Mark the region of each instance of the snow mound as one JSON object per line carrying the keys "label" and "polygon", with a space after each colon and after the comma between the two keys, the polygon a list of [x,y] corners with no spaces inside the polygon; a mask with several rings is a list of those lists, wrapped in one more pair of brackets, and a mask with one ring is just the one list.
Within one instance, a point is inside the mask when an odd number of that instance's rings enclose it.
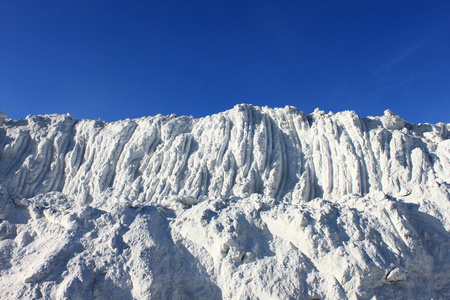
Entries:
{"label": "snow mound", "polygon": [[409,124],[388,109],[383,116],[363,118],[350,111],[327,114],[317,108],[310,116],[292,107],[272,109],[243,104],[225,112],[199,119],[182,116],[157,116],[111,123],[75,119],[69,115],[28,116],[25,120],[0,120],[0,298],[11,299],[306,299],[446,299],[450,298],[450,143],[449,124]]}

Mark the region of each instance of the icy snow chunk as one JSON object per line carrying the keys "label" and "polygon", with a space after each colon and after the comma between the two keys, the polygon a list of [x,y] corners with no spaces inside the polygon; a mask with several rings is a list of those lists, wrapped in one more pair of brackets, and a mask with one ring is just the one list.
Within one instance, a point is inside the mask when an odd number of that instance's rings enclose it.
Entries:
{"label": "icy snow chunk", "polygon": [[15,230],[15,226],[9,222],[7,221],[0,221],[0,241],[5,240],[3,239],[9,238],[14,235],[15,235],[16,231]]}
{"label": "icy snow chunk", "polygon": [[387,273],[386,278],[390,283],[398,283],[404,281],[406,278],[406,273],[398,268],[395,268],[393,269]]}
{"label": "icy snow chunk", "polygon": [[384,112],[384,116],[389,117],[394,116],[394,112],[393,114],[392,110],[388,109],[387,108]]}
{"label": "icy snow chunk", "polygon": [[325,115],[325,111],[324,111],[319,108],[315,108],[314,113],[313,111],[313,115],[318,116],[323,116]]}
{"label": "icy snow chunk", "polygon": [[404,121],[402,117],[398,115],[396,115],[389,109],[388,109],[384,111],[384,115],[380,118],[384,127],[387,129],[392,130],[398,130],[404,127]]}

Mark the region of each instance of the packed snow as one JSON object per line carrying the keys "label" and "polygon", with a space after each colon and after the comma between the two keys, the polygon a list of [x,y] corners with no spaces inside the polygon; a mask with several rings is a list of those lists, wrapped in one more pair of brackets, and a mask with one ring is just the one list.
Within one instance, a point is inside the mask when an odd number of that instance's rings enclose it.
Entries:
{"label": "packed snow", "polygon": [[362,118],[353,112],[327,113],[318,109],[308,115],[292,107],[274,109],[243,104],[228,111],[198,119],[184,116],[157,116],[109,123],[90,120],[77,120],[69,115],[28,116],[25,120],[11,120],[0,110],[0,299],[450,299],[450,124],[410,124],[388,109],[383,116]]}

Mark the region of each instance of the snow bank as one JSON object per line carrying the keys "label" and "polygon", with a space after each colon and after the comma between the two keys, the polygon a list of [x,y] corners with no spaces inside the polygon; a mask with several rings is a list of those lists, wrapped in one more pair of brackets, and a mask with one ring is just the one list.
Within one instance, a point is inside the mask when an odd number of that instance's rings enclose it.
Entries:
{"label": "snow bank", "polygon": [[351,299],[371,298],[444,299],[450,297],[450,244],[450,153],[449,124],[410,124],[388,110],[384,116],[363,118],[350,111],[326,114],[318,109],[309,115],[290,107],[274,109],[239,105],[229,111],[199,119],[171,116],[158,116],[110,123],[75,119],[69,115],[28,116],[25,120],[1,122],[0,134],[0,298],[141,299],[286,299],[290,298]]}

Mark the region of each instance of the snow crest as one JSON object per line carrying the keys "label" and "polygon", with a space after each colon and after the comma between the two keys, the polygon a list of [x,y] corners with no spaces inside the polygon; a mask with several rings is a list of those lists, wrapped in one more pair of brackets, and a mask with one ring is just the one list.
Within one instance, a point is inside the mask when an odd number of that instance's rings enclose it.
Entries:
{"label": "snow crest", "polygon": [[182,116],[158,116],[110,123],[88,120],[79,121],[68,115],[29,116],[24,120],[16,121],[0,117],[0,298],[113,299],[297,299],[426,298],[441,299],[450,298],[450,194],[450,124],[410,124],[388,109],[382,117],[361,118],[353,112],[327,113],[317,109],[309,116],[293,107],[273,109],[242,104],[225,112],[199,119]]}

